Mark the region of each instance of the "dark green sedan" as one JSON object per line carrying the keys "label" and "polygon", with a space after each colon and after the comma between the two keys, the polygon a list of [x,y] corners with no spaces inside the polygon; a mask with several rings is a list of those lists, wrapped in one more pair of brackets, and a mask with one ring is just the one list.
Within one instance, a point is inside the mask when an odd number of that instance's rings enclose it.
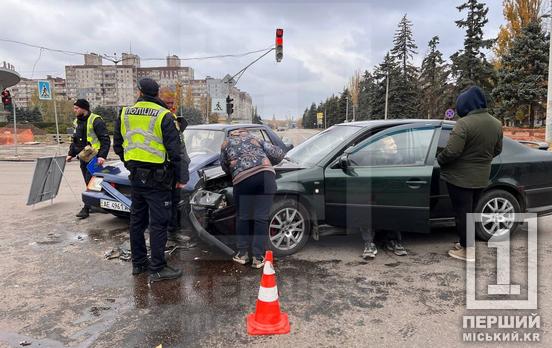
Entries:
{"label": "dark green sedan", "polygon": [[[453,213],[445,182],[440,179],[440,169],[436,159],[437,153],[445,147],[455,122],[435,120],[389,120],[347,123],[334,126],[312,137],[289,152],[282,164],[276,166],[278,191],[272,209],[268,234],[270,248],[280,255],[292,254],[301,249],[311,237],[317,240],[320,235],[320,226],[327,225],[353,231],[364,225],[380,229],[408,232],[429,233],[433,225],[454,224]],[[528,212],[543,215],[552,213],[552,154],[545,150],[547,146],[536,149],[505,137],[502,154],[494,159],[489,183],[477,205],[477,212],[482,213],[482,223],[476,226],[477,237],[487,240],[494,235],[517,229],[513,219],[515,213]],[[204,186],[192,198],[191,220],[196,231],[201,238],[232,254],[235,215],[230,179],[217,167],[204,172]]]}

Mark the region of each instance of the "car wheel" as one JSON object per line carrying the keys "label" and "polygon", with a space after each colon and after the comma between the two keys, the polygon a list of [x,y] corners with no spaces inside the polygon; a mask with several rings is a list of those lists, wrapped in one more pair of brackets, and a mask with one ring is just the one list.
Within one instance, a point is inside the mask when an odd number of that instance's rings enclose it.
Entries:
{"label": "car wheel", "polygon": [[269,249],[273,250],[279,256],[290,255],[300,250],[308,241],[310,234],[310,217],[308,212],[302,204],[296,200],[292,199],[285,199],[274,202],[269,218]]}
{"label": "car wheel", "polygon": [[508,230],[512,235],[519,226],[519,223],[514,221],[516,214],[521,213],[521,208],[517,199],[509,192],[502,190],[493,190],[483,194],[480,198],[475,211],[481,214],[482,223],[476,223],[476,235],[479,239],[487,241],[494,236],[498,238],[508,235]]}

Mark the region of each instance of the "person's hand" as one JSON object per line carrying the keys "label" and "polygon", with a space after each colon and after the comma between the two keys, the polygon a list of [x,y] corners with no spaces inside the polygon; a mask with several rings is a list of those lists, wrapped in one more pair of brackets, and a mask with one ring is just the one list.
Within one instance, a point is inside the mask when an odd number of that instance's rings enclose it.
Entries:
{"label": "person's hand", "polygon": [[187,183],[183,184],[179,182],[177,182],[175,187],[177,188],[175,189],[183,189],[185,188]]}
{"label": "person's hand", "polygon": [[103,166],[104,162],[105,164],[105,159],[100,157],[98,157],[97,160],[97,164],[101,166]]}
{"label": "person's hand", "polygon": [[73,156],[67,155],[66,160],[66,162],[71,162],[71,161],[73,158]]}

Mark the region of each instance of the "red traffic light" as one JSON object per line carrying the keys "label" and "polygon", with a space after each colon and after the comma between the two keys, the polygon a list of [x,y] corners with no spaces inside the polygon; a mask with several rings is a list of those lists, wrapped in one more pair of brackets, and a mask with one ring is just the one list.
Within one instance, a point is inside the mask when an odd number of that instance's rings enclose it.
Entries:
{"label": "red traffic light", "polygon": [[282,60],[283,56],[283,34],[284,30],[279,28],[277,29],[276,30],[275,48],[276,56],[276,61],[279,62]]}

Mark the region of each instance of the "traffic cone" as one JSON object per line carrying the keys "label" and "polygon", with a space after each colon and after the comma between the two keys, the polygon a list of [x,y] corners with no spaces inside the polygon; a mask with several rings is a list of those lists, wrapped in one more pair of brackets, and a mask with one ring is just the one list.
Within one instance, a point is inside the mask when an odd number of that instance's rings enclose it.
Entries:
{"label": "traffic cone", "polygon": [[287,314],[280,311],[275,273],[273,265],[273,258],[272,251],[266,251],[264,268],[257,300],[255,313],[247,315],[247,330],[249,335],[261,335],[286,334],[290,332],[290,326]]}

